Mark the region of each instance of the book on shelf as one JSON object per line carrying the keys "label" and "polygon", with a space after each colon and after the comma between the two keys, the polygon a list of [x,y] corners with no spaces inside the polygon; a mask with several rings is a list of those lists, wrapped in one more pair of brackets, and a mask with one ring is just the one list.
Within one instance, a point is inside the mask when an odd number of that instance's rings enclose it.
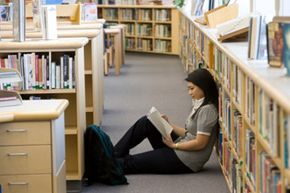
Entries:
{"label": "book on shelf", "polygon": [[206,12],[205,12],[203,16],[197,17],[195,20],[196,22],[202,24],[202,25],[206,25],[208,24],[207,17],[208,19],[207,15],[211,14],[225,7],[225,5],[221,5],[221,6],[214,8],[210,9]]}
{"label": "book on shelf", "polygon": [[290,76],[290,23],[284,23],[282,29],[283,27],[283,49],[282,53],[283,59],[283,63],[287,71],[287,76]]}
{"label": "book on shelf", "polygon": [[43,35],[43,38],[49,40],[57,39],[57,29],[56,10],[56,6],[54,5],[46,5],[42,6],[43,21],[40,23],[44,24],[42,26]]}
{"label": "book on shelf", "polygon": [[267,48],[266,29],[266,16],[258,15],[252,15],[250,19],[249,37],[248,44],[249,42],[248,49],[248,58],[251,59],[257,59],[262,60],[267,59]]}
{"label": "book on shelf", "polygon": [[272,67],[282,67],[282,61],[283,41],[283,34],[282,23],[272,21],[267,24],[266,32],[267,36],[267,38],[268,64]]}
{"label": "book on shelf", "polygon": [[147,117],[150,121],[157,129],[163,137],[167,137],[168,133],[169,135],[173,129],[171,125],[163,118],[162,117],[160,113],[155,107],[151,107],[150,111],[148,112]]}
{"label": "book on shelf", "polygon": [[[18,105],[22,104],[22,99],[20,95],[16,92],[12,91],[0,90],[0,107]],[[9,83],[18,82],[22,81],[20,75],[20,74],[16,69],[8,68],[0,68],[0,89],[2,86],[2,84]]]}
{"label": "book on shelf", "polygon": [[11,3],[4,5],[0,5],[0,22],[5,21],[12,21],[13,14],[13,10],[12,3]]}
{"label": "book on shelf", "polygon": [[1,68],[0,66],[0,84],[7,83],[20,82],[22,81],[20,73],[15,69],[13,68]]}
{"label": "book on shelf", "polygon": [[204,1],[206,0],[193,0],[191,4],[191,15],[196,16],[201,16],[203,13],[203,9]]}
{"label": "book on shelf", "polygon": [[225,23],[221,24],[217,26],[218,39],[219,41],[232,40],[244,40],[247,38],[249,29],[250,17],[248,16],[243,16],[245,17],[240,17],[229,21]]}
{"label": "book on shelf", "polygon": [[12,91],[8,91],[0,90],[0,107],[13,106],[17,105],[21,105],[22,103],[22,99],[20,95],[16,92]]}
{"label": "book on shelf", "polygon": [[287,70],[287,75],[290,75],[289,62],[290,59],[289,54],[289,44],[290,42],[289,37],[289,33],[290,17],[274,16],[273,21],[268,23],[267,26],[266,30],[267,38],[268,64],[272,67],[280,67],[285,66]]}
{"label": "book on shelf", "polygon": [[81,10],[81,20],[85,22],[96,21],[98,18],[97,5],[94,3],[84,3],[83,5],[82,3]]}

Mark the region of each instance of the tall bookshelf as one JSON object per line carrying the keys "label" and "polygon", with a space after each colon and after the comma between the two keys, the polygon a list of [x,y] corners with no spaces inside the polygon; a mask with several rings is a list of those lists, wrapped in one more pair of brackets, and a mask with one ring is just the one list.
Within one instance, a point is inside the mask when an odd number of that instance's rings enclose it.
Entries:
{"label": "tall bookshelf", "polygon": [[290,91],[289,87],[290,83],[290,78],[285,76],[286,72],[285,69],[269,68],[267,61],[247,60],[248,42],[220,43],[214,31],[194,22],[194,18],[190,14],[180,10],[181,14],[180,19],[180,57],[184,66],[185,70],[189,72],[197,68],[202,67],[208,68],[214,76],[219,88],[219,119],[221,130],[216,150],[218,154],[221,167],[230,191],[239,193],[243,192],[260,193],[286,193],[289,188],[290,172],[289,158],[290,154]]}
{"label": "tall bookshelf", "polygon": [[[2,40],[0,43],[0,58],[8,67],[17,68],[24,76],[23,84],[17,85],[5,85],[6,89],[17,89],[24,99],[28,99],[32,97],[44,99],[66,99],[70,102],[65,112],[65,126],[66,166],[66,176],[67,180],[78,180],[82,179],[84,170],[83,139],[83,133],[86,126],[86,113],[85,80],[84,47],[88,42],[88,38],[65,38],[67,39],[62,39],[46,41],[42,40],[33,40],[22,42],[14,42],[10,40]],[[68,79],[63,78],[63,81],[68,81],[67,85],[60,83],[60,87],[57,82],[55,88],[54,87],[53,79],[57,80],[57,69],[61,69],[62,67],[53,67],[54,63],[58,66],[62,65],[64,66],[68,65],[68,67],[63,67],[63,70],[67,72],[64,77],[68,75]],[[68,58],[62,60],[60,58]],[[61,83],[61,78],[59,79]]]}
{"label": "tall bookshelf", "polygon": [[127,52],[128,51],[149,52],[154,53],[175,54],[174,55],[178,54],[179,50],[178,35],[178,30],[179,14],[175,7],[171,6],[143,5],[98,5],[99,12],[99,18],[104,18],[108,23],[115,24],[124,24],[126,27],[126,38],[125,43]]}

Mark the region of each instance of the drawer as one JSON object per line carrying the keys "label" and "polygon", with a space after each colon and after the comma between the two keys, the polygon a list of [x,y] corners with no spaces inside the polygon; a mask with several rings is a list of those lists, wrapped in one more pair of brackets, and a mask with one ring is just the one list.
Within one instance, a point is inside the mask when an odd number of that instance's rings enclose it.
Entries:
{"label": "drawer", "polygon": [[42,175],[16,175],[10,176],[12,175],[5,176],[1,176],[0,174],[0,183],[2,187],[2,192],[5,193],[52,193],[52,187],[51,176],[48,174],[44,174]]}
{"label": "drawer", "polygon": [[43,144],[50,144],[51,139],[50,122],[48,121],[46,122],[24,122],[4,123],[0,124],[0,145],[24,145]]}
{"label": "drawer", "polygon": [[38,146],[6,146],[0,147],[0,175],[15,174],[34,174],[47,173],[51,173],[51,149],[50,145],[42,145]]}

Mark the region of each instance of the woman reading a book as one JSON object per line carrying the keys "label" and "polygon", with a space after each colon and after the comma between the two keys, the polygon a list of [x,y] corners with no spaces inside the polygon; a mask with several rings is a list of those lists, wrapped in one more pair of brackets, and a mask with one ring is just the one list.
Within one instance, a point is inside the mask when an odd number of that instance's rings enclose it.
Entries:
{"label": "woman reading a book", "polygon": [[[218,114],[217,110],[218,102],[218,91],[214,80],[211,74],[205,69],[197,69],[188,75],[186,79],[188,88],[188,93],[192,98],[193,103],[191,111],[185,123],[185,127],[180,127],[171,123],[165,115],[162,116],[173,128],[172,132],[166,136],[162,136],[146,116],[141,118],[131,127],[114,147],[115,154],[123,169],[125,174],[149,173],[162,174],[173,174],[198,172],[208,160],[210,156],[217,137],[218,129]],[[130,149],[142,142],[147,137],[154,150],[138,154],[132,155],[129,154]]]}

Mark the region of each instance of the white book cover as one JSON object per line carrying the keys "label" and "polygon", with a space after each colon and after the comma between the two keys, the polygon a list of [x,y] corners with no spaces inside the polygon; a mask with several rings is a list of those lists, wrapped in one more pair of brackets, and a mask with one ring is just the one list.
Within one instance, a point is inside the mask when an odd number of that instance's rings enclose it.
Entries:
{"label": "white book cover", "polygon": [[46,5],[42,7],[44,22],[44,39],[50,40],[57,39],[57,27],[56,10],[56,6],[54,5]]}
{"label": "white book cover", "polygon": [[58,65],[56,65],[56,89],[60,89],[60,88],[61,78],[60,80],[61,75],[60,66]]}
{"label": "white book cover", "polygon": [[46,79],[47,81],[46,72],[47,68],[46,64],[46,60],[44,55],[42,55],[41,58],[42,72],[42,84],[43,88],[46,87]]}
{"label": "white book cover", "polygon": [[69,89],[72,89],[73,87],[73,58],[71,57],[69,57],[69,74],[67,75],[69,75],[68,79],[68,83]]}
{"label": "white book cover", "polygon": [[60,74],[61,72],[60,77],[60,88],[63,89],[64,87],[64,66],[63,57],[61,57],[60,60]]}
{"label": "white book cover", "polygon": [[56,63],[55,62],[51,62],[51,88],[54,89],[56,88]]}
{"label": "white book cover", "polygon": [[85,21],[96,21],[98,18],[97,5],[93,3],[86,3],[82,5],[82,20]]}
{"label": "white book cover", "polygon": [[172,132],[173,129],[171,125],[163,118],[162,117],[160,113],[155,107],[151,107],[150,111],[148,112],[147,117],[150,121],[157,129],[161,134],[164,138],[165,137]]}

